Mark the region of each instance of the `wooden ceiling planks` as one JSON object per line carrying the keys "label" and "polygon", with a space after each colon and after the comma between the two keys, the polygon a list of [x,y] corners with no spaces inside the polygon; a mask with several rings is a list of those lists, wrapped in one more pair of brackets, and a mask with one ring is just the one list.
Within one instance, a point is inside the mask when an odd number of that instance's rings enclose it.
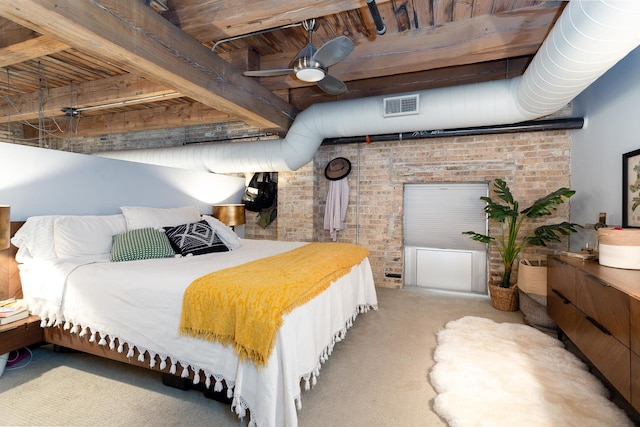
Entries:
{"label": "wooden ceiling planks", "polygon": [[[201,92],[209,92],[208,109],[212,110],[212,99],[224,98],[220,112],[190,115],[183,105],[181,118],[166,125],[185,125],[190,117],[242,119],[266,129],[263,118],[255,117],[255,111],[262,108],[254,99],[269,96],[268,106],[290,118],[312,103],[444,86],[499,77],[508,60],[510,70],[521,70],[535,52],[564,6],[564,2],[531,0],[380,0],[376,2],[387,27],[386,35],[378,35],[367,7],[362,0],[296,0],[288,2],[263,0],[257,8],[253,0],[173,0],[168,3],[170,11],[146,13],[143,1],[95,0],[106,14],[128,23],[130,29],[109,31],[107,22],[98,15],[83,16],[83,7],[73,0],[27,0],[19,6],[28,12],[22,18],[14,16],[15,0],[0,1],[0,53],[0,93],[9,96],[10,104],[0,102],[0,122],[8,120],[9,112],[13,109],[12,119],[33,117],[33,108],[46,99],[49,114],[57,114],[64,100],[83,97],[83,104],[94,102],[99,106],[118,102],[121,95],[137,99],[156,92],[159,86],[185,100],[159,98],[157,102],[134,101],[127,104],[88,111],[83,114],[106,124],[106,119],[121,120],[120,115],[137,110],[156,110],[158,114],[141,114],[135,117],[142,122],[130,128],[157,128],[156,119],[166,120],[161,110],[184,104],[196,108],[194,98],[203,101]],[[296,22],[317,17],[318,27],[313,36],[316,47],[341,34],[354,40],[355,50],[347,59],[331,68],[331,74],[345,80],[350,92],[340,96],[328,96],[316,87],[287,76],[267,78],[243,78],[239,72],[248,69],[287,68],[294,57],[307,42],[307,33],[300,27],[283,29],[220,44],[213,55],[210,50],[214,41]],[[126,44],[122,39],[135,37],[129,31],[139,31],[172,47],[177,55],[147,69],[139,69],[138,61],[151,51],[150,42]],[[51,6],[67,11],[78,37],[86,37],[87,43],[75,43],[59,35],[68,31],[62,19],[52,18],[33,26],[33,15],[43,4]],[[230,80],[223,84],[215,78],[196,82],[197,90],[181,92],[174,82],[190,74],[195,63],[212,68],[205,73]],[[111,91],[104,89],[113,77],[144,79],[139,91]],[[205,44],[206,50],[193,57],[188,39],[195,39]],[[234,64],[210,60],[209,56],[222,57]],[[120,44],[117,51],[109,44],[115,41]],[[102,96],[87,96],[92,89]],[[38,99],[40,89],[45,91],[44,99]],[[184,68],[183,58],[193,61]],[[167,19],[178,27],[167,26]]]}

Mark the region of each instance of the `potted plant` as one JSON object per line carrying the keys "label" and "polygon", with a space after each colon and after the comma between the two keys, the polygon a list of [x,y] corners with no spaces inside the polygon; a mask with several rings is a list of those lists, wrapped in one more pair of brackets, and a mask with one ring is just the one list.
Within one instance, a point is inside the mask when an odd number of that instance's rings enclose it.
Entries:
{"label": "potted plant", "polygon": [[558,205],[564,203],[564,199],[572,196],[576,191],[563,187],[537,200],[530,206],[520,211],[519,202],[515,200],[506,182],[501,179],[495,179],[493,186],[493,191],[499,200],[495,200],[490,197],[479,198],[487,203],[484,210],[489,220],[498,222],[502,224],[502,234],[495,237],[489,236],[472,231],[462,232],[469,235],[471,239],[493,246],[499,253],[504,268],[501,281],[497,284],[490,283],[490,290],[492,305],[496,308],[508,311],[515,311],[517,307],[517,288],[511,284],[511,276],[514,264],[521,251],[529,246],[547,246],[545,242],[560,241],[561,237],[577,231],[579,225],[567,222],[539,226],[527,235],[522,228],[526,221],[550,215],[556,210]]}

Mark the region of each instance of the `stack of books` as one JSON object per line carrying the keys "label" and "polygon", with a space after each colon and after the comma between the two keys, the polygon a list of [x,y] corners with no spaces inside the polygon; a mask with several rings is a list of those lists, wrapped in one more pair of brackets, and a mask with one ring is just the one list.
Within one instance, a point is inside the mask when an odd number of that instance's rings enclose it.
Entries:
{"label": "stack of books", "polygon": [[9,299],[0,301],[0,325],[5,325],[28,317],[29,313],[27,305],[25,304],[23,300],[16,300],[14,297]]}

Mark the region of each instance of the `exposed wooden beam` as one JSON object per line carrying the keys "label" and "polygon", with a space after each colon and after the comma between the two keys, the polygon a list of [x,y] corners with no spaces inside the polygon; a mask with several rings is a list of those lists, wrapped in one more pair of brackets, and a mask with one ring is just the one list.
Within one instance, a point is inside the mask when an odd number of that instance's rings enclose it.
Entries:
{"label": "exposed wooden beam", "polygon": [[22,62],[34,59],[39,57],[49,55],[64,50],[69,49],[69,46],[54,39],[46,36],[41,36],[19,42],[0,48],[0,67],[5,67]]}
{"label": "exposed wooden beam", "polygon": [[[375,43],[370,43],[357,45],[351,55],[331,68],[330,73],[346,82],[356,80],[442,68],[451,66],[496,60],[506,57],[517,57],[535,54],[548,32],[549,24],[556,19],[557,8],[544,8],[543,12],[540,7],[523,9],[497,15],[485,15],[459,22],[454,22],[438,27],[421,28],[401,33],[391,33],[377,39]],[[262,78],[260,83],[272,90],[309,85],[290,76]],[[261,69],[287,68],[293,56],[289,53],[261,57]]]}
{"label": "exposed wooden beam", "polygon": [[[72,122],[68,119],[61,119],[57,120],[58,129],[54,130],[51,136],[65,138],[69,136],[73,138],[91,136],[143,131],[148,130],[183,127],[237,120],[233,116],[213,109],[198,102],[189,104],[160,107],[122,112],[115,112],[99,115],[94,115],[83,117],[82,112],[78,118],[74,118]],[[37,130],[27,130],[32,128],[25,127],[25,137],[37,138]],[[72,131],[68,132],[70,123]]]}
{"label": "exposed wooden beam", "polygon": [[125,2],[117,0],[99,0],[79,2],[75,0],[22,0],[18,3],[13,0],[0,0],[0,15],[45,35],[49,35],[79,50],[88,52],[110,60],[151,80],[163,83],[179,92],[208,106],[233,114],[257,127],[279,131],[287,131],[296,112],[294,108],[251,79],[242,76],[234,67],[210,52],[207,48],[160,16],[144,4],[144,0],[133,0]]}
{"label": "exposed wooden beam", "polygon": [[[223,0],[204,2],[192,0],[171,1],[172,10],[163,14],[172,22],[197,39],[202,42],[218,41],[226,38],[300,22],[306,19],[316,18],[360,8],[366,7],[364,0],[263,0],[250,10],[238,5],[236,0]],[[377,4],[387,3],[391,0],[377,0]],[[211,17],[215,17],[215,25],[213,25]]]}
{"label": "exposed wooden beam", "polygon": [[0,101],[0,123],[11,121],[26,120],[32,120],[39,117],[41,110],[44,117],[63,116],[62,108],[68,108],[105,107],[112,104],[123,103],[134,105],[138,103],[149,102],[153,98],[166,100],[183,96],[165,85],[147,80],[141,77],[130,75],[124,75],[63,87],[53,88],[45,92],[42,101],[38,92],[19,96],[19,99],[11,99],[11,107],[4,99]]}
{"label": "exposed wooden beam", "polygon": [[0,48],[3,48],[39,36],[39,34],[28,28],[26,28],[11,21],[0,17]]}

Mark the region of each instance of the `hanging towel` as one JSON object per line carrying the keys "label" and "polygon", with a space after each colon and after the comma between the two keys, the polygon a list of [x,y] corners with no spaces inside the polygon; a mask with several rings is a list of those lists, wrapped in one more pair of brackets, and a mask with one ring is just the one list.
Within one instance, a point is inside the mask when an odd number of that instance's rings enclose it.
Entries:
{"label": "hanging towel", "polygon": [[332,240],[336,242],[338,231],[343,229],[346,217],[349,195],[349,185],[346,177],[341,179],[329,181],[329,185],[325,210],[324,223],[324,229],[329,230]]}

